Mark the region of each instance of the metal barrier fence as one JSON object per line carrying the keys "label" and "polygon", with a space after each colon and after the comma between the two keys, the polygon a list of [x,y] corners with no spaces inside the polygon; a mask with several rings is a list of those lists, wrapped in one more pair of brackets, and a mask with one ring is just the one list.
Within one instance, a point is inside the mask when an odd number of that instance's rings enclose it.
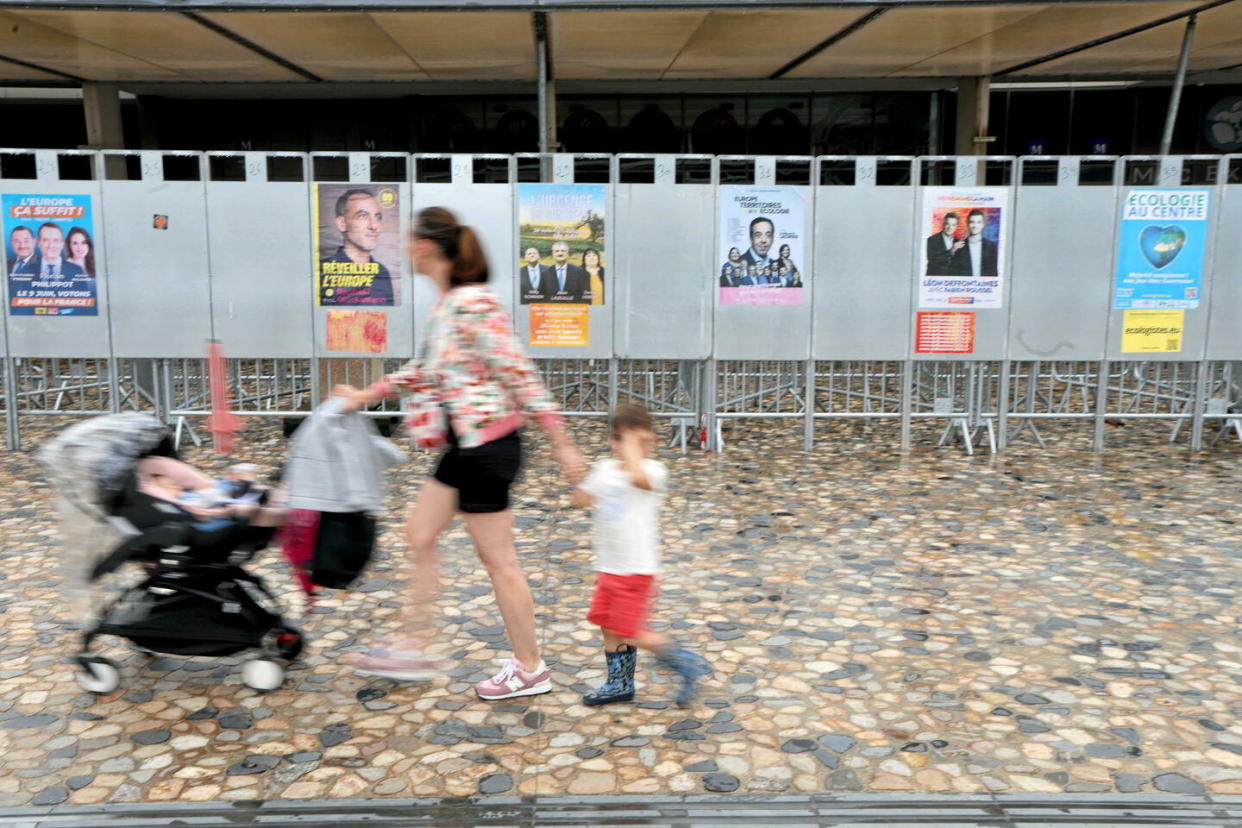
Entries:
{"label": "metal barrier fence", "polygon": [[[1198,449],[1227,437],[1242,442],[1242,362],[1029,362],[696,361],[612,360],[539,360],[537,364],[551,392],[569,416],[603,418],[618,401],[642,404],[671,426],[670,442],[684,449],[704,435],[709,444],[724,449],[732,430],[753,419],[782,420],[809,450],[833,423],[849,421],[887,422],[894,427],[875,438],[903,448],[911,448],[915,423],[933,421],[941,425],[939,445],[960,442],[968,453],[983,447],[995,452],[1024,439],[1045,447],[1043,426],[1050,421],[1078,422],[1091,431],[1095,449],[1105,448],[1104,424],[1109,421],[1162,421],[1168,425],[1168,439]],[[177,438],[201,442],[205,418],[211,413],[206,359],[117,360],[12,358],[0,361],[5,393],[0,399],[5,414],[9,449],[21,448],[21,422],[36,418],[82,416],[125,410],[148,410],[173,425]],[[398,367],[398,360],[330,360],[314,359],[227,360],[227,372],[232,412],[250,418],[296,418],[305,416],[336,381],[363,385]],[[399,400],[390,400],[370,413],[375,417],[400,416]]]}
{"label": "metal barrier fence", "polygon": [[[933,425],[940,442],[998,451],[1014,440],[1044,445],[1048,422],[1082,423],[1102,449],[1108,420],[1156,420],[1195,449],[1229,435],[1242,441],[1242,233],[1242,157],[723,157],[655,155],[410,155],[390,153],[222,153],[0,149],[8,307],[0,347],[7,444],[16,449],[28,419],[143,408],[176,425],[179,438],[198,439],[209,407],[204,341],[218,339],[227,353],[232,408],[247,418],[302,416],[338,382],[365,384],[411,356],[436,297],[403,263],[400,247],[418,209],[444,204],[479,229],[496,288],[553,392],[569,415],[603,417],[620,399],[641,402],[672,425],[672,441],[684,446],[702,436],[715,448],[751,419],[782,421],[808,448],[841,421],[871,422],[871,435],[908,448]],[[1181,222],[1168,239],[1194,270],[1179,298],[1131,301],[1122,289],[1129,204],[1152,193],[1204,204],[1199,226]],[[369,306],[336,304],[314,275],[346,231],[331,209],[339,194],[366,189],[389,210],[380,243],[391,273],[392,299]],[[17,227],[59,223],[66,244],[73,222],[85,228],[94,260],[73,293],[89,304],[47,310],[36,291],[19,295]],[[597,248],[599,296],[529,301],[554,239],[567,239],[585,279],[587,247]],[[968,210],[985,214],[985,229],[952,279],[976,280],[977,294],[939,295],[933,256],[958,257],[947,235],[947,211],[965,225]],[[1131,340],[1140,316],[1167,309],[1177,314],[1162,342]],[[761,252],[752,221],[766,219],[772,247]],[[520,259],[526,245],[537,245],[540,265],[528,272]],[[1166,231],[1179,222],[1152,213],[1149,231]],[[392,401],[376,416],[397,413]]]}

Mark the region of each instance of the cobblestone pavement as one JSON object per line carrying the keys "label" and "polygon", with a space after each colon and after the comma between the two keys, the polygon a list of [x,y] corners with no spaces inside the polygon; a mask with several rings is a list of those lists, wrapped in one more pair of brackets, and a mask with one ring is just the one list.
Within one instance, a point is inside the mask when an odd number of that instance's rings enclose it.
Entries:
{"label": "cobblestone pavement", "polygon": [[[894,433],[835,424],[812,456],[801,453],[789,426],[746,425],[721,456],[668,454],[672,491],[665,511],[666,573],[657,611],[658,623],[708,656],[716,668],[698,706],[685,712],[672,706],[669,681],[641,657],[638,704],[589,709],[577,697],[604,672],[597,633],[584,620],[592,579],[586,516],[570,512],[541,445],[519,489],[519,546],[534,588],[555,692],[516,703],[485,704],[468,691],[508,650],[488,585],[459,525],[443,542],[442,637],[457,666],[441,681],[404,685],[354,676],[340,659],[375,629],[393,625],[402,595],[401,505],[430,461],[424,454],[401,468],[379,558],[358,589],[322,600],[304,624],[313,643],[282,689],[262,696],[241,686],[237,660],[146,659],[116,642],[106,652],[124,663],[123,689],[99,699],[78,690],[68,660],[76,640],[64,611],[51,496],[29,453],[0,453],[0,615],[0,807],[81,803],[272,798],[808,791],[1240,794],[1242,784],[1242,630],[1235,596],[1242,577],[1239,447],[1222,445],[1194,459],[1156,428],[1110,428],[1108,452],[1092,456],[1084,429],[1046,429],[1047,452],[1022,443],[1001,459],[963,456],[959,448],[891,452]],[[246,432],[240,455],[273,470],[284,452],[277,427],[263,423]],[[301,605],[276,552],[257,567],[301,615]],[[190,450],[186,459],[213,470],[225,462],[204,450]],[[600,426],[578,423],[584,443],[599,446]]]}

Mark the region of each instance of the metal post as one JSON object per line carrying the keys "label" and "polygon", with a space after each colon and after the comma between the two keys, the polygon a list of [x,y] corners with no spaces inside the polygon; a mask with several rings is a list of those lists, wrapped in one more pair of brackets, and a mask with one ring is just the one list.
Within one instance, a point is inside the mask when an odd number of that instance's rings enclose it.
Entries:
{"label": "metal post", "polygon": [[533,17],[536,39],[538,70],[538,87],[537,91],[539,115],[539,153],[544,154],[555,151],[555,141],[553,137],[555,100],[554,91],[552,87],[552,72],[547,15],[542,12],[536,12]]}
{"label": "metal post", "polygon": [[17,360],[7,356],[4,360],[4,387],[6,418],[7,446],[10,451],[20,450],[20,439],[18,413],[18,404],[16,372]]}
{"label": "metal post", "polygon": [[703,411],[698,415],[705,418],[704,424],[707,429],[707,448],[709,452],[717,452],[721,450],[715,438],[715,389],[715,359],[710,359],[703,362]]}
{"label": "metal post", "polygon": [[[172,360],[166,358],[161,360],[161,380],[160,384],[161,392],[160,397],[162,402],[157,416],[166,424],[171,421],[170,413],[174,408],[174,396],[171,365]],[[182,375],[184,376],[184,369]]]}
{"label": "metal post", "polygon": [[1198,363],[1194,399],[1192,405],[1192,420],[1190,446],[1193,451],[1198,451],[1202,449],[1202,441],[1209,390],[1210,363],[1205,360]]}
{"label": "metal post", "polygon": [[910,359],[905,359],[902,364],[902,384],[900,400],[900,447],[902,451],[907,451],[911,448],[912,438],[912,409],[913,403],[914,361]]}
{"label": "metal post", "polygon": [[110,355],[106,361],[107,363],[108,383],[110,403],[109,408],[111,413],[119,413],[121,404],[121,393],[120,389],[119,364],[121,360],[117,359],[114,355]]}
{"label": "metal post", "polygon": [[311,399],[310,408],[313,409],[322,401],[321,393],[320,360],[318,356],[312,356],[310,362],[310,387]]}
{"label": "metal post", "polygon": [[616,357],[609,358],[608,366],[609,370],[608,389],[608,416],[612,417],[612,412],[616,410],[618,404],[619,394],[619,364],[620,360]]}
{"label": "metal post", "polygon": [[805,409],[804,428],[804,450],[809,451],[813,450],[814,442],[814,418],[816,407],[816,362],[814,358],[805,360],[805,398],[804,405]]}
{"label": "metal post", "polygon": [[1098,363],[1098,368],[1093,436],[1093,450],[1099,452],[1103,447],[1107,402],[1108,380],[1111,367],[1109,360],[1103,360]]}
{"label": "metal post", "polygon": [[1006,448],[1007,442],[1008,419],[1010,400],[1011,364],[1010,360],[1002,360],[1000,367],[1000,386],[998,390],[998,400],[996,424],[997,440],[999,450],[1003,452]]}
{"label": "metal post", "polygon": [[1160,148],[1160,155],[1165,156],[1170,154],[1174,128],[1178,112],[1196,26],[1196,15],[1192,14],[1187,21],[1180,55],[1167,112]]}

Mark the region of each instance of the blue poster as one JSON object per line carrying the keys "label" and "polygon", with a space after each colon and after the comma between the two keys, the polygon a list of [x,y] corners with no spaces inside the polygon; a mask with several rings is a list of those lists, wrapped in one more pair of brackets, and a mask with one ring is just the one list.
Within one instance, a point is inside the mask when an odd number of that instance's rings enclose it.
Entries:
{"label": "blue poster", "polygon": [[1182,189],[1134,189],[1125,196],[1119,233],[1113,302],[1113,309],[1194,309],[1199,306],[1211,198],[1208,190]]}
{"label": "blue poster", "polygon": [[5,273],[7,278],[9,314],[15,316],[98,316],[96,254],[91,197],[87,195],[33,194],[5,194],[0,202],[3,228]]}

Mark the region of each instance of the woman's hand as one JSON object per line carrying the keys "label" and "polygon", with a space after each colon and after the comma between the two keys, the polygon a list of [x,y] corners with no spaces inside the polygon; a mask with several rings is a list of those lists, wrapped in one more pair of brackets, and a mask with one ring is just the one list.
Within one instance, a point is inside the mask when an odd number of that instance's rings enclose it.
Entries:
{"label": "woman's hand", "polygon": [[568,486],[577,487],[586,477],[586,464],[582,455],[573,443],[567,440],[554,448],[554,455],[561,469],[562,475]]}
{"label": "woman's hand", "polygon": [[367,392],[347,384],[339,384],[333,387],[332,397],[343,399],[342,413],[355,411],[371,402],[371,395]]}

